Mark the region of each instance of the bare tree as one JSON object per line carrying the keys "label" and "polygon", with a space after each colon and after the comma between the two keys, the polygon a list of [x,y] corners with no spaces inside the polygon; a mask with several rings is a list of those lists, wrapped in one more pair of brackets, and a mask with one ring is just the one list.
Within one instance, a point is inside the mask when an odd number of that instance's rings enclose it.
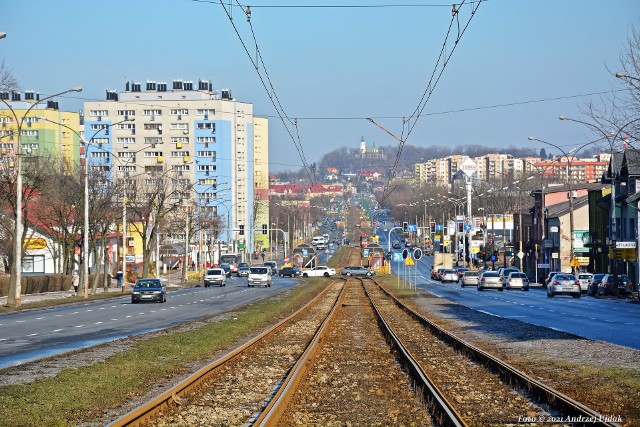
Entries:
{"label": "bare tree", "polygon": [[7,91],[18,90],[18,82],[12,73],[6,66],[4,60],[0,65],[0,91]]}

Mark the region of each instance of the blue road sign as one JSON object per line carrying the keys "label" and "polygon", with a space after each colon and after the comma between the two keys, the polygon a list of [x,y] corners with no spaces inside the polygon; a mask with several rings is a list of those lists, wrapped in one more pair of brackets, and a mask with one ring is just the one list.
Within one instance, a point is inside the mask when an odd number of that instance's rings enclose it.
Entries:
{"label": "blue road sign", "polygon": [[307,249],[303,249],[302,252],[302,256],[304,257],[308,256],[308,254]]}
{"label": "blue road sign", "polygon": [[490,259],[492,261],[490,262],[495,262],[497,261],[497,257],[496,255],[492,255]]}
{"label": "blue road sign", "polygon": [[465,224],[464,226],[464,230],[469,231],[473,230],[473,226],[470,224]]}
{"label": "blue road sign", "polygon": [[393,261],[396,262],[402,262],[402,253],[398,252],[394,252],[393,255]]}
{"label": "blue road sign", "polygon": [[417,225],[413,224],[408,224],[407,229],[408,232],[416,232],[417,230]]}
{"label": "blue road sign", "polygon": [[442,231],[443,229],[443,224],[436,224],[435,229],[437,231]]}

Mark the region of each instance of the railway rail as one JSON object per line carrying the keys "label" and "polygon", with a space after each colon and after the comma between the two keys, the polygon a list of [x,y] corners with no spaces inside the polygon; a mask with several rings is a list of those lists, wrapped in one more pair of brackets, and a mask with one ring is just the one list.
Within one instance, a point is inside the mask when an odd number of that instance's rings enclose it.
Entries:
{"label": "railway rail", "polygon": [[[409,308],[389,293],[375,280],[350,278],[346,280],[333,280],[319,296],[299,311],[224,358],[201,370],[152,401],[115,421],[112,426],[135,425],[262,425],[430,425],[455,426],[524,425],[616,425],[594,411],[530,377],[504,362],[456,337]],[[356,256],[352,250],[344,258]]]}

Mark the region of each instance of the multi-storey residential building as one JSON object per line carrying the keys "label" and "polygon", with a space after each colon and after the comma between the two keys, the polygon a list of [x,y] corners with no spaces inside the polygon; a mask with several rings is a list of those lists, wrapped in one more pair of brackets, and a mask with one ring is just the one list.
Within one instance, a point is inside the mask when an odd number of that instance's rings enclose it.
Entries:
{"label": "multi-storey residential building", "polygon": [[269,214],[269,176],[268,135],[268,120],[265,118],[254,118],[254,183],[255,217],[256,241],[256,249],[259,250],[270,248],[270,233],[264,233],[265,225],[267,230],[271,228]]}
{"label": "multi-storey residential building", "polygon": [[584,183],[595,182],[601,179],[602,176],[608,167],[608,161],[598,161],[594,158],[590,159],[578,159],[573,156],[563,156],[552,160],[540,161],[534,163],[534,168],[541,173],[543,177],[554,182],[564,183],[568,182],[577,183]]}
{"label": "multi-storey residential building", "polygon": [[[230,242],[246,241],[246,249],[253,248],[255,224],[254,205],[255,172],[254,163],[254,120],[252,104],[235,100],[229,90],[214,91],[211,82],[199,81],[196,86],[193,82],[176,80],[169,89],[166,83],[147,82],[144,90],[139,82],[127,82],[125,92],[107,91],[106,101],[85,102],[85,133],[88,143],[87,157],[90,168],[107,171],[114,180],[140,173],[151,172],[175,173],[174,179],[187,181],[194,184],[194,201],[200,211],[209,212],[222,216],[227,229],[222,237],[229,236]],[[267,144],[266,130],[260,133],[260,155],[264,160]],[[260,176],[269,174],[262,171]],[[260,126],[265,129],[265,121]]]}
{"label": "multi-storey residential building", "polygon": [[[0,92],[0,98],[5,102],[0,102],[0,160],[4,162],[10,162],[15,155],[19,138],[22,148],[22,153],[27,160],[30,155],[41,157],[45,156],[55,158],[60,166],[60,170],[68,170],[73,165],[78,163],[81,131],[80,116],[79,112],[60,111],[58,101],[51,100],[41,103],[39,94],[32,92],[24,92],[24,101],[20,92]],[[18,139],[18,130],[20,126],[20,136]]]}

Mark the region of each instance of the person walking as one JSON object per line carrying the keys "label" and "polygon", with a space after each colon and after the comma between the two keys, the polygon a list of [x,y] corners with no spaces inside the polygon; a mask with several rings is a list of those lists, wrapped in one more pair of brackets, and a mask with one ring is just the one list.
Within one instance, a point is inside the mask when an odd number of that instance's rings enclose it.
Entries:
{"label": "person walking", "polygon": [[74,290],[74,291],[77,295],[79,284],[79,276],[77,271],[74,271],[73,274],[72,279],[72,283]]}
{"label": "person walking", "polygon": [[122,270],[119,270],[116,274],[117,283],[117,287],[120,288],[122,288],[123,282],[123,274]]}

